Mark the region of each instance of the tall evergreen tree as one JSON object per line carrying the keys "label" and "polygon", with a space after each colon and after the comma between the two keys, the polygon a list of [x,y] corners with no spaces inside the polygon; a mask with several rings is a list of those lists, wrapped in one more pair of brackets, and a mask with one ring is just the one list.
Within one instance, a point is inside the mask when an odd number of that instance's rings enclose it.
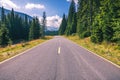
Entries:
{"label": "tall evergreen tree", "polygon": [[35,37],[35,25],[36,27],[35,22],[35,17],[32,21],[30,28],[29,35],[29,40],[33,40]]}
{"label": "tall evergreen tree", "polygon": [[6,18],[3,6],[1,9],[1,22],[4,23],[5,23],[5,18]]}
{"label": "tall evergreen tree", "polygon": [[16,39],[15,38],[14,34],[15,32],[14,33],[15,29],[14,27],[15,23],[14,25],[15,20],[15,16],[13,8],[11,12],[9,13],[11,14],[8,14],[9,27],[10,37],[12,40],[12,41]]}
{"label": "tall evergreen tree", "polygon": [[42,25],[41,33],[43,34],[41,34],[43,39],[45,36],[46,24],[46,12],[43,12],[43,16]]}
{"label": "tall evergreen tree", "polygon": [[70,33],[73,34],[71,33],[76,33],[77,27],[77,16],[75,12],[72,20],[72,25],[71,28],[72,26],[71,31]]}
{"label": "tall evergreen tree", "polygon": [[[110,33],[113,34],[113,38],[112,36],[113,41],[118,42],[120,42],[120,38],[119,33],[120,35],[120,29],[119,31],[120,27],[120,8],[119,4],[120,6],[120,1],[118,0],[107,0],[110,1],[105,4],[107,4],[107,8],[109,12],[109,15],[106,17],[110,17],[108,18],[109,20],[109,25],[106,25],[112,28],[114,32],[115,33]],[[107,12],[106,14],[108,14]],[[107,24],[108,24],[108,23],[107,22]],[[110,28],[109,27],[109,29],[110,29]]]}
{"label": "tall evergreen tree", "polygon": [[73,18],[76,11],[75,7],[75,3],[74,0],[72,0],[69,10],[68,18],[67,23],[67,27],[65,32],[67,36],[71,35],[72,33],[71,34],[72,28],[72,22],[74,18]]}
{"label": "tall evergreen tree", "polygon": [[24,35],[25,37],[24,33],[24,29],[23,22],[25,20],[20,17],[18,16],[20,15],[15,14],[14,20],[15,18],[14,23],[13,29],[15,30],[13,34],[14,40],[19,40],[24,39]]}
{"label": "tall evergreen tree", "polygon": [[103,29],[103,36],[105,41],[110,42],[113,36],[113,28],[110,26],[105,26]]}
{"label": "tall evergreen tree", "polygon": [[32,22],[30,27],[29,36],[29,40],[37,39],[40,38],[40,26],[39,21],[37,17],[35,17]]}
{"label": "tall evergreen tree", "polygon": [[83,38],[85,30],[86,31],[90,31],[89,28],[90,24],[89,26],[90,22],[89,11],[89,1],[87,0],[79,0],[78,3],[78,12],[77,19],[78,17],[78,21],[77,25],[78,23],[77,28],[79,30],[77,30],[79,37]]}
{"label": "tall evergreen tree", "polygon": [[35,21],[35,27],[36,25],[35,30],[36,28],[35,33],[35,37],[36,39],[40,38],[40,25],[39,20],[36,16]]}
{"label": "tall evergreen tree", "polygon": [[24,39],[28,40],[29,34],[29,23],[27,15],[25,15],[24,21],[23,25],[24,23],[24,28],[23,26],[24,30],[24,37],[23,35]]}
{"label": "tall evergreen tree", "polygon": [[65,34],[65,31],[67,26],[67,22],[65,14],[63,14],[63,16],[61,24],[59,30],[59,35],[61,35]]}
{"label": "tall evergreen tree", "polygon": [[113,1],[111,0],[102,0],[104,1],[103,5],[101,0],[102,10],[104,14],[104,18],[106,19],[103,19],[104,23],[103,30],[103,34],[104,40],[108,41],[112,41],[111,40],[113,36],[113,31],[112,22],[113,22],[111,18],[113,18],[114,17],[112,9],[112,5]]}
{"label": "tall evergreen tree", "polygon": [[10,40],[9,36],[9,32],[5,25],[6,24],[1,24],[0,27],[0,46],[3,46],[8,44]]}

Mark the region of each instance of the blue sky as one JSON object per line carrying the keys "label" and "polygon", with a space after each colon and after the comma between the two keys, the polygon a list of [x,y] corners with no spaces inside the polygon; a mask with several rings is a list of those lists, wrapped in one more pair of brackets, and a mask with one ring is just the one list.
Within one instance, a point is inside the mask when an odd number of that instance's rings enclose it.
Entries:
{"label": "blue sky", "polygon": [[[25,13],[31,16],[38,16],[41,21],[41,18],[43,17],[41,17],[43,13],[43,11],[45,11],[47,16],[47,24],[48,26],[59,27],[59,26],[61,22],[63,13],[65,13],[67,16],[68,12],[70,3],[70,0],[0,0],[0,6],[5,6],[3,7],[9,9],[14,8],[15,11],[17,11]],[[77,0],[74,1],[77,2]]]}

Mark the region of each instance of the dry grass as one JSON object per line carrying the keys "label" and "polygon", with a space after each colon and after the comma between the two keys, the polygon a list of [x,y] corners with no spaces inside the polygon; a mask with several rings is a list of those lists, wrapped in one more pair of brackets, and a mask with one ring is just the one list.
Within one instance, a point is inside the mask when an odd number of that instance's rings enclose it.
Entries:
{"label": "dry grass", "polygon": [[71,37],[66,37],[69,39],[75,42],[81,46],[82,46],[88,49],[101,56],[109,60],[118,65],[120,65],[120,48],[117,44],[113,43],[109,43],[109,44],[105,42],[104,42],[101,44],[95,44],[90,41],[90,38],[81,39],[80,40],[78,36],[69,36]]}
{"label": "dry grass", "polygon": [[45,39],[39,39],[28,42],[24,42],[17,44],[5,47],[6,48],[0,48],[0,61],[2,61],[16,55],[26,50],[35,46],[48,40],[52,38],[52,36],[49,36],[45,37]]}

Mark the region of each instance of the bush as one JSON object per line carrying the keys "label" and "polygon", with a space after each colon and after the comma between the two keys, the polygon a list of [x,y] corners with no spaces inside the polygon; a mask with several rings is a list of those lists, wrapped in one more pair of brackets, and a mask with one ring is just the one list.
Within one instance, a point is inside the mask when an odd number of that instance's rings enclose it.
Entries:
{"label": "bush", "polygon": [[98,28],[96,30],[96,39],[97,43],[101,43],[103,40],[103,34],[102,29]]}
{"label": "bush", "polygon": [[85,38],[90,36],[92,34],[88,31],[86,31],[82,33],[81,38]]}
{"label": "bush", "polygon": [[103,26],[103,34],[104,40],[108,41],[107,42],[111,41],[114,33],[113,28],[109,26],[105,26],[104,28]]}
{"label": "bush", "polygon": [[72,36],[76,36],[77,34],[76,33],[72,33]]}
{"label": "bush", "polygon": [[96,39],[95,35],[92,35],[90,38],[91,42],[96,43],[97,43],[97,39]]}

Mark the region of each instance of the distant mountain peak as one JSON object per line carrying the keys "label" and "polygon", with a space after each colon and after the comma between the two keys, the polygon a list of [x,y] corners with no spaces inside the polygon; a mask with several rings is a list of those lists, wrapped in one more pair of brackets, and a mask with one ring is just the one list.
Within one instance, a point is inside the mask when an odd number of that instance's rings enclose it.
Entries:
{"label": "distant mountain peak", "polygon": [[56,27],[47,26],[47,31],[58,31],[59,29],[60,28]]}

